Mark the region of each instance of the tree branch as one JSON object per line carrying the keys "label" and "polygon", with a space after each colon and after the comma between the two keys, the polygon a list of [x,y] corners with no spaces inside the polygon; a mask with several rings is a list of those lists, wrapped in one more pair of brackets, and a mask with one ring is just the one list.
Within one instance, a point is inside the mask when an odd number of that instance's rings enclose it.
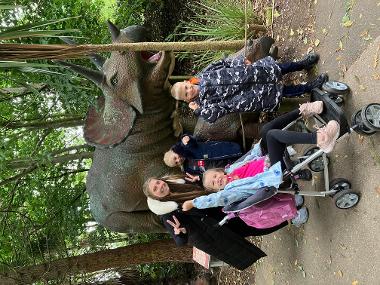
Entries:
{"label": "tree branch", "polygon": [[64,118],[48,121],[49,120],[44,121],[40,120],[20,121],[6,122],[2,122],[0,123],[0,127],[8,129],[26,128],[29,129],[54,129],[62,127],[65,128],[80,126],[84,124],[84,120],[83,116],[79,116],[75,117],[72,117]]}
{"label": "tree branch", "polygon": [[89,171],[89,169],[77,169],[79,170],[72,171],[68,171],[60,175],[56,176],[50,176],[44,179],[47,180],[52,180],[66,176],[73,174],[75,174],[83,172]]}
{"label": "tree branch", "polygon": [[[59,150],[51,152],[50,155],[55,157],[47,160],[45,164],[42,159],[37,157],[36,159],[32,157],[28,158],[17,159],[5,161],[3,163],[7,168],[14,169],[26,169],[36,165],[37,164],[41,164],[42,166],[50,164],[55,164],[67,162],[73,160],[80,160],[93,157],[93,151],[81,151],[79,150],[91,149],[91,146],[85,144],[81,145],[74,146]],[[73,154],[69,153],[64,155],[57,156],[53,156],[66,152],[74,151],[78,151]]]}
{"label": "tree branch", "polygon": [[0,186],[2,186],[10,183],[16,180],[18,180],[25,176],[26,175],[32,172],[36,169],[37,169],[37,166],[33,166],[23,170],[22,173],[16,175],[8,178],[1,181],[0,182]]}

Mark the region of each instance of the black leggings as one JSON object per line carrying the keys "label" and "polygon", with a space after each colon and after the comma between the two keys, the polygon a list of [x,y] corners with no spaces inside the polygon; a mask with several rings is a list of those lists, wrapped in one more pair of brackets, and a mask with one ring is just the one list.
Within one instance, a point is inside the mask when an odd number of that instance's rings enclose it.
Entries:
{"label": "black leggings", "polygon": [[261,147],[263,151],[263,154],[268,154],[272,165],[281,160],[281,165],[283,170],[287,169],[283,160],[283,156],[287,145],[294,144],[316,144],[317,140],[316,132],[310,133],[306,133],[283,130],[282,129],[291,122],[295,120],[299,117],[299,108],[283,115],[265,124],[261,130]]}

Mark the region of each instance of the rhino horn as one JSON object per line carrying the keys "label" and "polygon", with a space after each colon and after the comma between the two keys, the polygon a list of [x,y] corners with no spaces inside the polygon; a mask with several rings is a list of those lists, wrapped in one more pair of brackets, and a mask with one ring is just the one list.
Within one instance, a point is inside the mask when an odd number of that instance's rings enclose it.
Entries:
{"label": "rhino horn", "polygon": [[[101,56],[97,54],[90,54],[89,56],[94,65],[99,69],[97,70],[102,70],[103,64],[104,66],[105,59]],[[62,36],[58,37],[64,42],[67,44],[72,45],[78,44],[74,41],[74,40],[68,37]]]}
{"label": "rhino horn", "polygon": [[82,75],[93,82],[97,85],[101,87],[106,81],[106,79],[103,73],[102,72],[86,68],[68,62],[60,61],[55,61],[58,63],[64,66],[68,67],[72,70]]}
{"label": "rhino horn", "polygon": [[120,32],[119,28],[114,25],[111,21],[107,20],[107,24],[110,32],[111,33],[112,41],[115,41],[118,37],[120,33]]}

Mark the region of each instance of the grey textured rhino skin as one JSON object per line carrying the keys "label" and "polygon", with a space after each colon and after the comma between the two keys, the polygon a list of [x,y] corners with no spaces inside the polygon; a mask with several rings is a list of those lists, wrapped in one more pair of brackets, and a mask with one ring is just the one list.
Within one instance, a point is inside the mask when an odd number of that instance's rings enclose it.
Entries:
{"label": "grey textured rhino skin", "polygon": [[[96,147],[91,168],[87,177],[87,189],[90,199],[90,208],[94,218],[101,225],[118,232],[166,232],[157,216],[149,211],[142,189],[143,182],[149,177],[165,175],[169,170],[162,161],[163,154],[176,141],[172,129],[172,122],[170,116],[174,109],[175,101],[171,98],[169,90],[170,86],[167,80],[173,69],[174,58],[171,52],[163,52],[160,60],[156,63],[148,62],[142,58],[140,52],[112,52],[111,57],[105,61],[99,56],[93,56],[93,61],[101,71],[90,70],[67,63],[62,63],[96,83],[102,89],[104,96],[104,105],[94,109],[96,122],[102,122],[100,128],[94,121],[88,120],[85,126],[85,137],[88,142]],[[206,139],[229,139],[235,137],[240,123],[237,114],[232,114],[233,121],[226,119],[221,120],[213,125],[206,125],[201,121],[195,130]],[[142,27],[133,26],[121,31],[109,21],[109,28],[111,32],[113,42],[136,42],[145,40],[145,32]],[[123,132],[123,139],[109,143],[107,139],[112,136],[113,129]],[[124,112],[127,116],[121,117],[124,121],[117,121],[117,112]],[[95,137],[102,132],[107,133],[104,145],[101,137]],[[111,110],[116,101],[119,107],[117,111]],[[121,122],[124,128],[116,129]]]}
{"label": "grey textured rhino skin", "polygon": [[[171,52],[163,52],[161,58],[156,64],[144,61],[138,52],[125,52],[121,53],[115,52],[104,64],[103,71],[106,75],[108,82],[112,80],[112,76],[117,72],[119,78],[117,87],[112,95],[123,99],[139,111],[134,122],[131,130],[124,142],[111,149],[104,149],[96,148],[92,165],[87,178],[87,188],[89,193],[91,210],[95,219],[102,225],[112,230],[120,232],[165,232],[156,215],[149,211],[146,202],[146,198],[142,191],[142,185],[147,178],[153,176],[160,176],[169,171],[162,162],[162,155],[175,141],[171,127],[170,115],[174,109],[174,101],[170,95],[167,79],[173,70],[174,62],[174,57]],[[118,34],[113,32],[113,42],[138,41],[144,40],[145,31],[137,27],[129,27]],[[137,90],[137,94],[130,93]]]}
{"label": "grey textured rhino skin", "polygon": [[[150,212],[147,207],[146,198],[142,191],[142,185],[147,178],[153,176],[161,176],[169,171],[162,162],[162,155],[176,140],[173,134],[170,116],[174,109],[175,103],[170,94],[170,86],[168,78],[174,68],[174,57],[172,52],[162,52],[158,62],[150,62],[143,58],[140,52],[124,51],[126,52],[112,52],[110,58],[105,60],[98,56],[92,55],[94,62],[98,67],[99,71],[91,70],[68,63],[61,63],[91,80],[103,91],[104,96],[103,105],[91,109],[95,115],[96,119],[86,121],[84,134],[88,143],[96,146],[91,168],[88,173],[86,185],[90,200],[90,208],[94,218],[101,225],[118,232],[165,232],[157,216]],[[121,31],[109,21],[109,26],[113,43],[145,41],[146,32],[141,26],[131,26]],[[122,133],[124,139],[108,143],[114,129]],[[122,129],[118,129],[119,118],[124,118]],[[103,132],[107,133],[104,137],[95,135]],[[116,112],[127,113],[126,117],[121,116]],[[117,104],[118,109],[112,109]],[[105,145],[100,144],[105,140]]]}

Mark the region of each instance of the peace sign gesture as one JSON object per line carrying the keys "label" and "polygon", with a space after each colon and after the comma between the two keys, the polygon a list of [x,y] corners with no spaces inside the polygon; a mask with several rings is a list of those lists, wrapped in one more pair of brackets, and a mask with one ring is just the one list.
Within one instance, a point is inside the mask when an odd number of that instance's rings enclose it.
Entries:
{"label": "peace sign gesture", "polygon": [[175,236],[176,235],[179,235],[181,233],[186,234],[186,228],[182,227],[180,229],[180,223],[177,218],[173,215],[172,217],[174,221],[175,222],[173,222],[168,219],[166,222],[173,227],[174,231]]}
{"label": "peace sign gesture", "polygon": [[190,173],[186,172],[186,175],[185,180],[190,181],[188,182],[193,182],[193,183],[197,181],[200,181],[200,177],[197,175],[191,175]]}

